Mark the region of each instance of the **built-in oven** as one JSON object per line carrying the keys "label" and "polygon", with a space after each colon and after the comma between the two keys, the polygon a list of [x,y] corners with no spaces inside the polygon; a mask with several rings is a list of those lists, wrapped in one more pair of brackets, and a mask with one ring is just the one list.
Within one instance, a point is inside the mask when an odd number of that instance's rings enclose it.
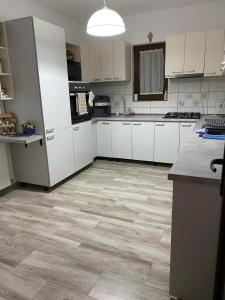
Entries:
{"label": "built-in oven", "polygon": [[90,85],[87,83],[82,83],[70,82],[69,85],[70,98],[71,116],[72,124],[74,124],[90,120],[92,116],[92,109],[89,104],[89,99]]}

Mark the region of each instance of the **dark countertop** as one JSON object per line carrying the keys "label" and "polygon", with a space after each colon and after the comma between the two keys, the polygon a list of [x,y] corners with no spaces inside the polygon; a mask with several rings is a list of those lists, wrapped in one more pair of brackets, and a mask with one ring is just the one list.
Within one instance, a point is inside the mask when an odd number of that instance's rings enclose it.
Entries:
{"label": "dark countertop", "polygon": [[[222,166],[216,166],[217,172],[215,173],[211,171],[210,166],[210,162],[214,159],[219,158],[223,158],[224,146],[224,141],[220,140],[207,140],[199,137],[199,135],[194,132],[192,136],[188,140],[186,144],[180,154],[177,160],[172,167],[169,172],[168,178],[171,180],[179,180],[199,183],[214,184],[220,184]],[[204,123],[205,117],[201,117],[203,118],[197,123],[196,128],[201,128]]]}
{"label": "dark countertop", "polygon": [[157,115],[149,114],[145,114],[147,115],[138,114],[140,115],[125,116],[119,115],[121,116],[112,115],[109,117],[96,117],[91,120],[96,121],[118,121],[137,122],[182,122],[195,123],[198,121],[195,119],[166,119],[165,120],[164,115],[155,114]]}

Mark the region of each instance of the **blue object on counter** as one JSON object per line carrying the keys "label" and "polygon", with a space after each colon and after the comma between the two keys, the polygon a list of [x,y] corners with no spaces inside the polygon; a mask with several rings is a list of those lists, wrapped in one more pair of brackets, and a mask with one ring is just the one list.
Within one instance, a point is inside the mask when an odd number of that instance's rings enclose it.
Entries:
{"label": "blue object on counter", "polygon": [[205,133],[204,135],[203,133],[203,138],[206,139],[212,139],[221,140],[225,140],[225,135],[214,135]]}

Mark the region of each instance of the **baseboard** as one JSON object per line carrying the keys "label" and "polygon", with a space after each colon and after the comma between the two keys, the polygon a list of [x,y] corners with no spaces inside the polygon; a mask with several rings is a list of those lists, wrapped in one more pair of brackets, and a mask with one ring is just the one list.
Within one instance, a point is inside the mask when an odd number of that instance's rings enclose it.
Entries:
{"label": "baseboard", "polygon": [[21,184],[17,182],[15,183],[14,183],[10,186],[2,190],[0,190],[0,197],[1,197],[15,190],[19,187],[21,186]]}

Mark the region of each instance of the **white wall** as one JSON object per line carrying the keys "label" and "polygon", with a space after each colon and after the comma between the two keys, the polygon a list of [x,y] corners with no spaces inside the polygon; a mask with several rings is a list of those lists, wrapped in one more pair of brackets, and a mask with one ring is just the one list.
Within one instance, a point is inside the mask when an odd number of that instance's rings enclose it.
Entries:
{"label": "white wall", "polygon": [[[98,85],[95,84],[94,89],[97,93],[108,94],[111,96],[113,112],[123,112],[123,103],[122,99],[125,97],[127,104],[135,113],[165,113],[169,111],[198,111],[204,113],[225,113],[225,77],[221,78],[199,78],[172,80],[169,80],[168,101],[151,101],[133,102],[132,99],[133,98],[132,83],[105,83]],[[145,43],[148,42],[147,34],[151,31],[154,35],[153,41],[164,41],[167,35],[182,32],[201,31],[220,28],[225,28],[225,0],[205,3],[174,9],[157,11],[153,12],[148,12],[131,16],[125,18],[126,30],[125,36],[120,36],[133,44]],[[93,40],[86,35],[87,41]]]}
{"label": "white wall", "polygon": [[81,25],[75,21],[70,20],[50,10],[39,5],[33,3],[27,0],[0,0],[0,21],[3,21],[22,17],[29,16],[34,16],[64,28],[66,33],[66,40],[69,42],[79,43],[80,39]]}

